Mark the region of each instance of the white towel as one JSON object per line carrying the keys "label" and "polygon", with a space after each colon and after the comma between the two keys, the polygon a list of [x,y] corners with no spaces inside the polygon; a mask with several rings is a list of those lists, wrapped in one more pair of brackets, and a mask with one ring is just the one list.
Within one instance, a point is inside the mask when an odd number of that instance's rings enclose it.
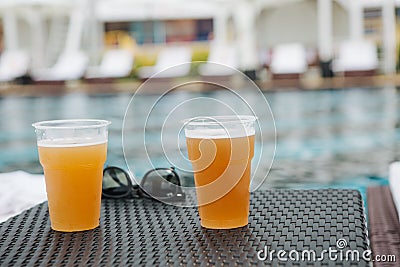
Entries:
{"label": "white towel", "polygon": [[400,162],[394,162],[390,164],[389,173],[389,184],[392,195],[398,214],[400,214]]}
{"label": "white towel", "polygon": [[21,171],[15,171],[17,172],[4,173],[0,173],[0,222],[2,222],[37,204],[47,200],[44,177],[44,175],[37,175],[31,174]]}

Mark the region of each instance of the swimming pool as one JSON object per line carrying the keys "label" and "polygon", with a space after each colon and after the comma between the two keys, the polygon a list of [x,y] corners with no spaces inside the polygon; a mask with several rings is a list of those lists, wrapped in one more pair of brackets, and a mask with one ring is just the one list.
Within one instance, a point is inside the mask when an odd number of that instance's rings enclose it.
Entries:
{"label": "swimming pool", "polygon": [[[275,117],[277,136],[276,154],[272,169],[262,188],[280,187],[299,188],[343,187],[356,188],[364,192],[366,187],[372,185],[387,184],[388,166],[390,162],[400,158],[400,142],[399,117],[400,113],[399,92],[396,88],[351,88],[335,90],[307,91],[278,91],[265,93]],[[0,99],[0,172],[23,170],[33,173],[41,173],[42,169],[38,161],[34,132],[31,123],[39,120],[78,118],[100,118],[112,121],[109,136],[109,148],[107,164],[126,167],[123,155],[121,141],[121,130],[125,109],[131,98],[129,93],[94,95],[74,93],[62,96],[50,97],[5,97]],[[226,96],[218,91],[204,93],[188,92],[176,92],[171,98],[181,101],[195,97],[210,96],[223,101]],[[154,95],[140,95],[139,105],[134,107],[133,120],[142,121],[145,116],[140,105],[147,105],[160,96]],[[135,140],[143,133],[141,128],[132,126],[128,131],[129,140],[133,145],[133,161],[141,162],[143,155],[139,148],[135,154]],[[272,146],[273,129],[265,129],[265,146]],[[147,165],[133,170],[138,177],[146,171]],[[185,183],[192,184],[191,178],[187,177]],[[267,171],[269,164],[259,166]],[[172,102],[167,100],[165,106]]]}

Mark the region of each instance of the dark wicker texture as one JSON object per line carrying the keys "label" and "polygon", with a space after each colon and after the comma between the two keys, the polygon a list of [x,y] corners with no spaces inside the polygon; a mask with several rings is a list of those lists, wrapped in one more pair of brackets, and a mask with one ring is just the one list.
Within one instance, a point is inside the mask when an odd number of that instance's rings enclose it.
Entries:
{"label": "dark wicker texture", "polygon": [[397,262],[375,262],[373,265],[377,267],[382,266],[399,266],[400,256],[400,226],[399,219],[395,205],[393,201],[390,189],[386,186],[382,187],[372,187],[367,189],[369,226],[369,232],[372,250],[375,255],[395,255]]}
{"label": "dark wicker texture", "polygon": [[260,191],[252,194],[249,226],[230,230],[211,230],[200,227],[197,208],[181,208],[167,205],[148,199],[102,200],[101,226],[90,231],[71,233],[62,233],[51,230],[46,202],[36,206],[5,222],[0,225],[0,266],[126,266],[205,265],[255,265],[316,266],[368,266],[367,261],[332,261],[327,258],[319,262],[292,261],[284,262],[274,257],[273,261],[260,261],[256,254],[266,246],[269,250],[300,251],[310,249],[320,253],[323,249],[336,248],[337,239],[345,238],[347,242],[346,249],[356,250],[360,252],[369,249],[362,200],[358,191],[350,190],[274,190]]}

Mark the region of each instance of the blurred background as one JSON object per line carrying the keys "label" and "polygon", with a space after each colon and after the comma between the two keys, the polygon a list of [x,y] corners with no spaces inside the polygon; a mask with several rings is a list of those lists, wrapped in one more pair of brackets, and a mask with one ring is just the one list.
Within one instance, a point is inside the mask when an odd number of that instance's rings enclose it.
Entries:
{"label": "blurred background", "polygon": [[[141,122],[146,116],[146,108],[159,98],[160,93],[173,81],[182,83],[195,79],[227,82],[245,95],[252,93],[234,69],[240,70],[261,89],[270,106],[275,118],[277,139],[275,159],[270,174],[262,187],[309,188],[335,187],[356,188],[364,194],[367,186],[387,184],[388,164],[400,158],[399,99],[400,0],[204,0],[200,1],[166,0],[0,0],[0,173],[22,170],[29,173],[43,174],[38,158],[34,132],[31,125],[35,121],[70,118],[100,118],[112,121],[107,164],[126,167],[121,144],[122,124],[126,108],[134,92],[138,92],[138,104],[131,115],[130,120]],[[195,86],[169,94],[159,105],[150,135],[159,133],[165,111],[178,103],[198,97],[212,98],[223,102],[230,101],[230,96],[223,88]],[[29,183],[29,179],[22,182],[12,176],[0,176],[0,183],[6,184],[0,191],[0,214],[9,214],[18,209],[13,206],[18,193],[20,203],[39,197],[26,195],[18,189]],[[144,131],[138,122],[126,131],[132,136],[130,150],[134,161],[141,162],[145,154],[136,138]],[[275,131],[272,126],[262,128],[264,146],[255,149],[273,152]],[[205,105],[187,107],[183,112],[189,115],[204,112]],[[155,164],[164,167],[167,163],[161,152],[154,148]],[[157,82],[143,90],[137,89],[157,72]],[[139,177],[148,169],[144,165],[132,171]],[[206,106],[210,113],[218,113],[218,106]],[[193,62],[169,71],[162,71],[185,62]],[[192,184],[192,177],[185,177],[185,184]],[[180,154],[181,150],[171,147],[172,153]],[[265,174],[270,164],[261,164]],[[257,107],[257,100],[254,96],[250,104]],[[29,191],[44,189],[41,184]]]}
{"label": "blurred background", "polygon": [[[137,77],[137,71],[141,66],[154,65],[157,61],[157,56],[164,47],[179,44],[190,47],[192,61],[206,61],[209,55],[220,47],[235,47],[234,55],[228,55],[226,49],[218,49],[226,57],[218,56],[219,61],[227,61],[229,56],[236,58],[234,65],[254,79],[263,80],[286,73],[299,73],[303,76],[326,77],[353,71],[371,71],[375,74],[391,74],[395,72],[399,59],[398,45],[400,24],[397,14],[400,0],[355,0],[351,1],[331,0],[240,0],[230,1],[218,0],[196,1],[162,0],[143,1],[139,0],[85,0],[81,1],[45,0],[24,0],[12,1],[2,0],[0,4],[1,20],[1,49],[0,80],[10,80],[26,76],[24,82],[28,84],[29,80],[65,80],[81,78],[88,75],[87,68],[100,65],[107,53],[117,48],[131,52],[131,69],[121,76]],[[281,63],[280,53],[288,55],[287,63]],[[107,70],[103,73],[92,73],[92,77],[107,76]],[[75,66],[75,72],[68,68],[63,65]],[[109,76],[118,76],[108,68]],[[117,62],[109,58],[110,64]],[[49,72],[52,67],[57,69]]]}

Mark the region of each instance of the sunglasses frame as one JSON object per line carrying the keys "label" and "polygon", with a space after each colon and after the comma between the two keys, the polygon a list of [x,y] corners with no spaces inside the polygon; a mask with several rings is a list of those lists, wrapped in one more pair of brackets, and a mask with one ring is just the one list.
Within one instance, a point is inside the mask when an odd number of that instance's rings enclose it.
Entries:
{"label": "sunglasses frame", "polygon": [[[143,177],[141,181],[140,186],[137,184],[133,184],[130,177],[129,173],[125,170],[119,167],[113,166],[107,166],[103,171],[103,179],[104,175],[107,171],[113,170],[117,170],[124,174],[127,180],[127,185],[128,189],[127,192],[119,195],[109,195],[105,193],[102,188],[102,196],[106,198],[120,199],[129,197],[138,198],[143,198],[141,197],[148,198],[158,200],[172,200],[176,199],[177,201],[181,200],[185,198],[185,194],[180,190],[180,192],[176,192],[172,197],[157,198],[153,197],[143,190],[144,185],[149,174],[153,172],[162,170],[169,171],[173,174],[177,181],[177,186],[181,186],[181,182],[179,176],[175,170],[175,167],[167,167],[169,168],[161,167],[152,169],[146,172]],[[111,174],[110,176],[114,179],[114,178]],[[121,182],[116,181],[117,183]]]}

